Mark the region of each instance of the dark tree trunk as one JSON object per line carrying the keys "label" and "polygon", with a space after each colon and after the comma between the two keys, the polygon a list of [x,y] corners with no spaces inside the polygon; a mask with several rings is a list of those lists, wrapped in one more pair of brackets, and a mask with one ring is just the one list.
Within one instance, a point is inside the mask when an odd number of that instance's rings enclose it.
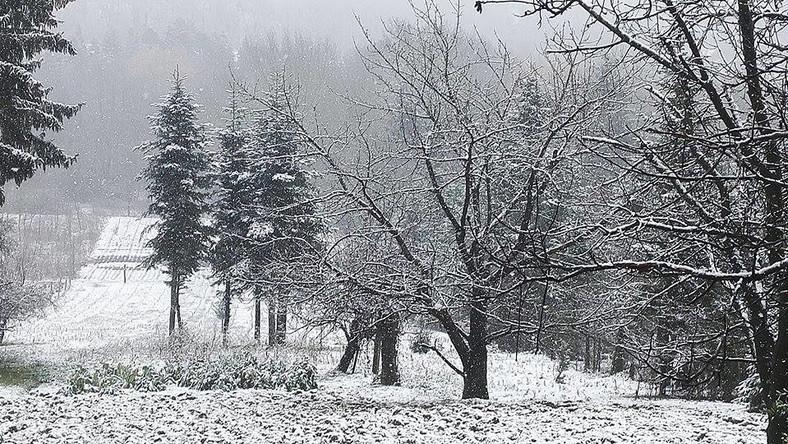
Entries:
{"label": "dark tree trunk", "polygon": [[181,313],[180,300],[180,296],[181,284],[179,279],[176,285],[175,302],[177,325],[179,331],[183,329],[183,325]]}
{"label": "dark tree trunk", "polygon": [[623,372],[625,368],[624,350],[621,344],[624,338],[623,334],[623,330],[619,328],[616,335],[616,342],[613,353],[611,365],[611,374],[615,374]]}
{"label": "dark tree trunk", "polygon": [[261,337],[261,327],[260,329],[261,321],[261,297],[258,291],[255,291],[254,299],[253,318],[253,329],[254,331],[253,336],[256,343],[259,344]]}
{"label": "dark tree trunk", "polygon": [[547,301],[547,297],[549,289],[549,286],[547,282],[545,282],[541,302],[539,309],[538,322],[538,327],[536,337],[535,351],[534,354],[539,354],[540,350],[543,331],[544,325],[544,320]]}
{"label": "dark tree trunk", "polygon": [[[784,444],[788,439],[788,409],[780,406],[787,401],[785,393],[788,388],[788,281],[783,271],[775,276],[773,292],[776,296],[778,309],[777,328],[777,337],[772,350],[770,375],[760,375],[768,391],[767,407],[770,413],[767,429],[767,444]],[[764,185],[766,231],[765,240],[769,246],[767,255],[770,263],[774,264],[785,257],[785,236],[782,229],[785,225],[786,205],[783,186],[780,182],[784,179],[783,170],[784,156],[780,145],[775,141],[767,141],[763,146],[765,163],[768,167],[765,176],[772,180]],[[772,126],[763,95],[762,73],[758,65],[758,58],[755,17],[750,0],[738,0],[738,22],[741,39],[741,53],[746,73],[747,94],[753,111],[753,119],[763,135],[770,135]],[[746,156],[752,149],[750,144],[744,143],[741,149]]]}
{"label": "dark tree trunk", "polygon": [[591,354],[590,350],[591,344],[589,335],[585,335],[585,341],[584,364],[584,371],[590,371],[592,363],[591,362]]}
{"label": "dark tree trunk", "polygon": [[399,385],[400,381],[400,376],[398,364],[398,342],[400,330],[400,320],[398,314],[392,314],[380,323],[380,349],[381,359],[380,384],[386,386]]}
{"label": "dark tree trunk", "polygon": [[337,371],[345,373],[348,373],[355,357],[359,351],[359,347],[358,338],[350,337],[348,341],[343,354],[337,367]]}
{"label": "dark tree trunk", "polygon": [[361,323],[358,318],[353,320],[347,330],[344,330],[347,342],[344,352],[337,367],[337,371],[345,373],[349,373],[351,362],[352,364],[360,351],[361,329]]}
{"label": "dark tree trunk", "polygon": [[489,399],[487,380],[487,349],[485,344],[480,347],[474,347],[470,348],[464,367],[465,374],[464,381],[462,399]]}
{"label": "dark tree trunk", "polygon": [[277,322],[276,309],[277,311],[276,301],[274,297],[270,297],[268,301],[268,345],[272,346],[276,345],[276,334]]}
{"label": "dark tree trunk", "polygon": [[288,312],[286,302],[279,300],[277,306],[276,318],[275,339],[277,345],[284,345],[286,340],[287,330],[287,324]]}
{"label": "dark tree trunk", "polygon": [[1,321],[0,319],[0,344],[4,343],[3,342],[7,327],[7,321],[6,319],[2,319]]}
{"label": "dark tree trunk", "polygon": [[223,312],[222,321],[222,341],[224,346],[227,346],[228,342],[228,334],[230,321],[231,311],[231,282],[228,278],[225,282],[225,289],[222,302],[223,303],[222,308]]}
{"label": "dark tree trunk", "polygon": [[475,301],[471,305],[471,310],[469,318],[470,325],[468,339],[468,351],[466,357],[463,361],[464,379],[463,392],[462,399],[488,399],[487,362],[487,346],[486,342],[487,326],[486,304],[483,299],[482,295],[476,294]]}
{"label": "dark tree trunk", "polygon": [[171,299],[170,303],[169,324],[168,334],[171,336],[174,334],[176,325],[177,318],[177,314],[178,296],[177,276],[173,275],[169,283],[170,287]]}

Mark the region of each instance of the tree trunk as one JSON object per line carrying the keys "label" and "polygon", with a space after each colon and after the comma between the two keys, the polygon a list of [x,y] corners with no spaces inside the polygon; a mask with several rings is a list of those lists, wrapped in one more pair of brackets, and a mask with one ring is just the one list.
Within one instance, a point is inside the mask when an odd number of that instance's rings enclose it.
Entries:
{"label": "tree trunk", "polygon": [[590,341],[590,337],[589,335],[585,335],[585,341],[584,364],[584,371],[588,371],[587,372],[591,370],[591,364]]}
{"label": "tree trunk", "polygon": [[344,373],[349,373],[350,367],[359,351],[359,343],[357,337],[349,337],[348,341],[343,354],[337,367],[337,371]]}
{"label": "tree trunk", "polygon": [[1,321],[0,319],[0,344],[4,343],[3,342],[6,331],[7,325],[7,321],[6,319],[2,319]]}
{"label": "tree trunk", "polygon": [[465,372],[462,399],[489,399],[487,383],[487,349],[485,344],[484,346],[470,348],[464,367]]}
{"label": "tree trunk", "polygon": [[487,326],[486,304],[481,294],[474,294],[476,300],[471,305],[471,310],[469,318],[470,325],[468,339],[468,352],[463,362],[464,372],[463,399],[489,399],[487,375],[487,346],[486,342]]}
{"label": "tree trunk", "polygon": [[230,321],[231,311],[231,282],[228,278],[225,281],[225,289],[223,297],[223,303],[222,308],[223,312],[222,321],[222,342],[225,347],[228,343],[228,334]]}
{"label": "tree trunk", "polygon": [[549,288],[549,284],[545,281],[543,292],[539,309],[538,322],[538,326],[536,338],[535,350],[534,354],[539,354],[540,350],[544,324],[544,320],[547,301],[547,297]]}
{"label": "tree trunk", "polygon": [[268,301],[268,345],[272,346],[276,345],[276,323],[277,319],[276,312],[277,308],[276,305],[276,301],[274,297],[270,297]]}
{"label": "tree trunk", "polygon": [[168,332],[169,336],[173,336],[175,331],[177,316],[178,295],[177,276],[173,275],[169,283],[170,287],[171,298],[170,305],[169,324],[169,328]]}
{"label": "tree trunk", "polygon": [[261,297],[258,291],[255,290],[254,300],[253,317],[253,327],[254,331],[253,336],[256,343],[259,344],[261,337],[260,333],[261,313]]}
{"label": "tree trunk", "polygon": [[613,353],[611,365],[611,369],[610,373],[615,374],[623,372],[625,369],[624,348],[620,345],[624,338],[623,334],[623,330],[619,328],[616,335],[616,342]]}
{"label": "tree trunk", "polygon": [[[783,271],[773,277],[774,287],[773,292],[776,296],[778,309],[777,328],[777,337],[773,348],[771,376],[761,376],[768,388],[767,408],[770,413],[767,429],[767,444],[784,444],[788,439],[788,408],[780,406],[786,402],[788,386],[788,280]],[[766,177],[771,180],[764,186],[766,231],[765,240],[769,246],[767,254],[769,262],[774,264],[785,257],[785,238],[782,228],[785,224],[786,206],[783,184],[783,151],[776,141],[767,141],[763,146],[766,169]],[[753,119],[763,136],[772,133],[770,119],[763,95],[762,74],[758,65],[758,59],[755,18],[750,0],[738,0],[738,22],[741,39],[741,53],[746,73],[747,94],[753,111]],[[753,148],[746,143],[741,145],[746,156]]]}
{"label": "tree trunk", "polygon": [[285,302],[280,300],[277,305],[275,336],[277,346],[278,345],[284,345],[286,340],[287,328],[287,321],[288,313],[287,306]]}
{"label": "tree trunk", "polygon": [[179,331],[183,329],[183,324],[181,312],[180,301],[179,302],[180,294],[180,285],[178,285],[176,293],[176,310],[177,326]]}
{"label": "tree trunk", "polygon": [[400,320],[398,314],[392,314],[380,323],[380,348],[381,360],[380,383],[385,386],[399,385],[400,381],[400,377],[398,365],[398,342],[400,330]]}
{"label": "tree trunk", "polygon": [[357,317],[351,323],[347,330],[344,330],[347,342],[344,352],[337,367],[337,371],[345,373],[349,373],[351,362],[352,364],[360,351],[361,329],[361,323]]}

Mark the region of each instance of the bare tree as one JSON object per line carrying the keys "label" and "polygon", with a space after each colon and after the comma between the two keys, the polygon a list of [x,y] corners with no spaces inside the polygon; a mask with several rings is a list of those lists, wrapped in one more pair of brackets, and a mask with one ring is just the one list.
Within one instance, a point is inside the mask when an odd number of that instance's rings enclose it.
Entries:
{"label": "bare tree", "polygon": [[[671,274],[696,281],[719,282],[715,287],[748,328],[753,357],[763,387],[769,419],[767,434],[769,444],[783,443],[788,432],[788,411],[785,407],[788,390],[788,281],[786,277],[786,258],[784,154],[786,137],[786,47],[781,41],[788,17],[770,2],[757,0],[711,1],[608,2],[592,0],[500,1],[477,1],[479,11],[487,4],[510,3],[522,5],[526,16],[556,17],[578,9],[601,34],[595,40],[557,45],[557,51],[599,55],[613,48],[624,48],[629,55],[628,63],[645,66],[642,89],[650,94],[656,111],[620,134],[589,134],[585,141],[620,172],[622,182],[630,182],[610,200],[610,216],[598,235],[603,242],[630,242],[638,247],[614,256],[598,257],[598,263],[579,264],[574,270],[625,269]],[[636,196],[663,196],[653,202],[643,197],[637,207],[621,207],[622,201]],[[667,249],[656,249],[650,239],[663,236],[671,241]],[[655,77],[668,81],[657,83]]]}
{"label": "bare tree", "polygon": [[[378,39],[366,33],[368,48],[360,51],[368,71],[379,87],[373,100],[356,100],[361,112],[357,122],[336,133],[302,118],[286,100],[277,109],[289,117],[311,155],[319,159],[331,183],[324,197],[324,209],[340,221],[353,217],[351,222],[333,224],[343,227],[332,241],[324,261],[336,278],[391,302],[393,314],[429,315],[446,331],[457,357],[435,351],[464,381],[463,398],[487,398],[487,346],[507,334],[532,333],[549,326],[498,316],[499,309],[512,301],[512,295],[526,283],[546,279],[544,255],[578,247],[565,239],[564,223],[577,217],[566,212],[562,203],[574,178],[571,169],[577,131],[582,125],[594,121],[609,99],[597,89],[586,91],[575,86],[589,82],[590,70],[573,57],[556,58],[545,83],[551,99],[544,116],[537,124],[519,119],[524,70],[499,41],[492,44],[460,30],[459,6],[448,19],[429,1],[423,9],[414,8],[415,22],[387,22],[385,36]],[[336,260],[349,243],[372,244],[375,254],[350,264]],[[595,306],[595,317],[607,312],[602,306]]]}

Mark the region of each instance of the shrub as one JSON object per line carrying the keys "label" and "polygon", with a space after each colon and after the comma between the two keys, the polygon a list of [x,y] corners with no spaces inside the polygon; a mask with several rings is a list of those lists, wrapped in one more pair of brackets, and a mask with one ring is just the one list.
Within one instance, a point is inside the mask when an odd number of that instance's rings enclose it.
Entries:
{"label": "shrub", "polygon": [[91,370],[79,367],[72,373],[67,382],[67,392],[74,394],[90,392],[95,393],[112,393],[122,389],[131,389],[139,391],[156,391],[163,390],[167,384],[167,377],[149,366],[133,367],[119,363],[115,365],[104,363],[101,367]]}
{"label": "shrub", "polygon": [[139,367],[132,367],[121,364],[114,365],[106,364],[92,371],[79,367],[68,380],[68,392],[75,394],[88,392],[111,393],[121,389],[131,389],[139,391],[161,391],[168,385],[172,385],[199,390],[271,389],[300,390],[309,390],[317,388],[316,376],[317,372],[316,368],[304,358],[289,364],[279,359],[262,359],[248,351],[222,355],[215,358],[190,360],[182,363],[168,363],[160,371],[147,366]]}

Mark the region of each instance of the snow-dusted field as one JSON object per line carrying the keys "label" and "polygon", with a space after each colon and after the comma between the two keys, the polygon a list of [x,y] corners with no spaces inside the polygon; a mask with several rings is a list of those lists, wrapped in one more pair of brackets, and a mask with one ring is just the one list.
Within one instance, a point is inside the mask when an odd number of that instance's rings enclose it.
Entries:
{"label": "snow-dusted field", "polygon": [[[61,395],[51,385],[29,391],[0,388],[0,443],[136,443],[169,442],[257,443],[368,442],[435,443],[486,442],[553,443],[764,443],[764,416],[747,413],[742,404],[636,399],[637,383],[620,376],[591,375],[568,369],[561,384],[555,382],[556,365],[544,356],[522,355],[517,363],[509,354],[490,353],[490,391],[493,401],[459,401],[462,381],[435,356],[411,353],[404,338],[401,350],[402,387],[381,387],[371,384],[368,351],[358,362],[359,374],[338,376],[329,371],[337,362],[340,350],[333,348],[309,352],[321,371],[318,390],[299,394],[270,391],[202,392],[179,390],[148,394],[127,392],[111,395]],[[140,269],[139,264],[148,253],[142,246],[147,219],[109,218],[92,256],[57,308],[44,319],[15,330],[10,337],[11,345],[0,347],[0,355],[28,361],[58,364],[144,356],[166,336],[168,294],[162,273]],[[205,273],[195,276],[181,300],[184,320],[195,340],[209,342],[218,337],[219,323],[212,308],[217,295]],[[247,343],[251,337],[250,304],[236,304],[231,328],[234,343]]]}
{"label": "snow-dusted field", "polygon": [[[45,319],[27,324],[9,334],[9,342],[47,344],[62,348],[95,348],[113,344],[148,340],[152,338],[163,338],[166,334],[169,309],[169,290],[165,283],[166,277],[157,270],[147,270],[140,265],[150,252],[143,245],[152,234],[145,230],[154,220],[126,217],[113,217],[108,220],[87,265],[80,270],[79,278],[72,281],[71,287],[55,309]],[[217,289],[212,286],[208,273],[200,272],[190,280],[181,300],[183,320],[188,330],[206,339],[216,338],[220,325],[214,310]],[[241,302],[235,304],[230,333],[237,338],[250,337],[252,324],[250,304]]]}
{"label": "snow-dusted field", "polygon": [[356,397],[334,387],[322,390],[303,394],[253,391],[221,392],[195,392],[185,391],[150,394],[129,393],[113,396],[28,396],[23,398],[0,400],[0,440],[17,443],[65,442],[106,443],[112,442],[223,443],[496,443],[510,442],[529,443],[763,443],[760,418],[731,405],[708,403],[622,401],[554,404],[541,402],[507,403],[475,401],[459,402],[405,403],[375,399],[373,390],[365,390],[373,396]]}

